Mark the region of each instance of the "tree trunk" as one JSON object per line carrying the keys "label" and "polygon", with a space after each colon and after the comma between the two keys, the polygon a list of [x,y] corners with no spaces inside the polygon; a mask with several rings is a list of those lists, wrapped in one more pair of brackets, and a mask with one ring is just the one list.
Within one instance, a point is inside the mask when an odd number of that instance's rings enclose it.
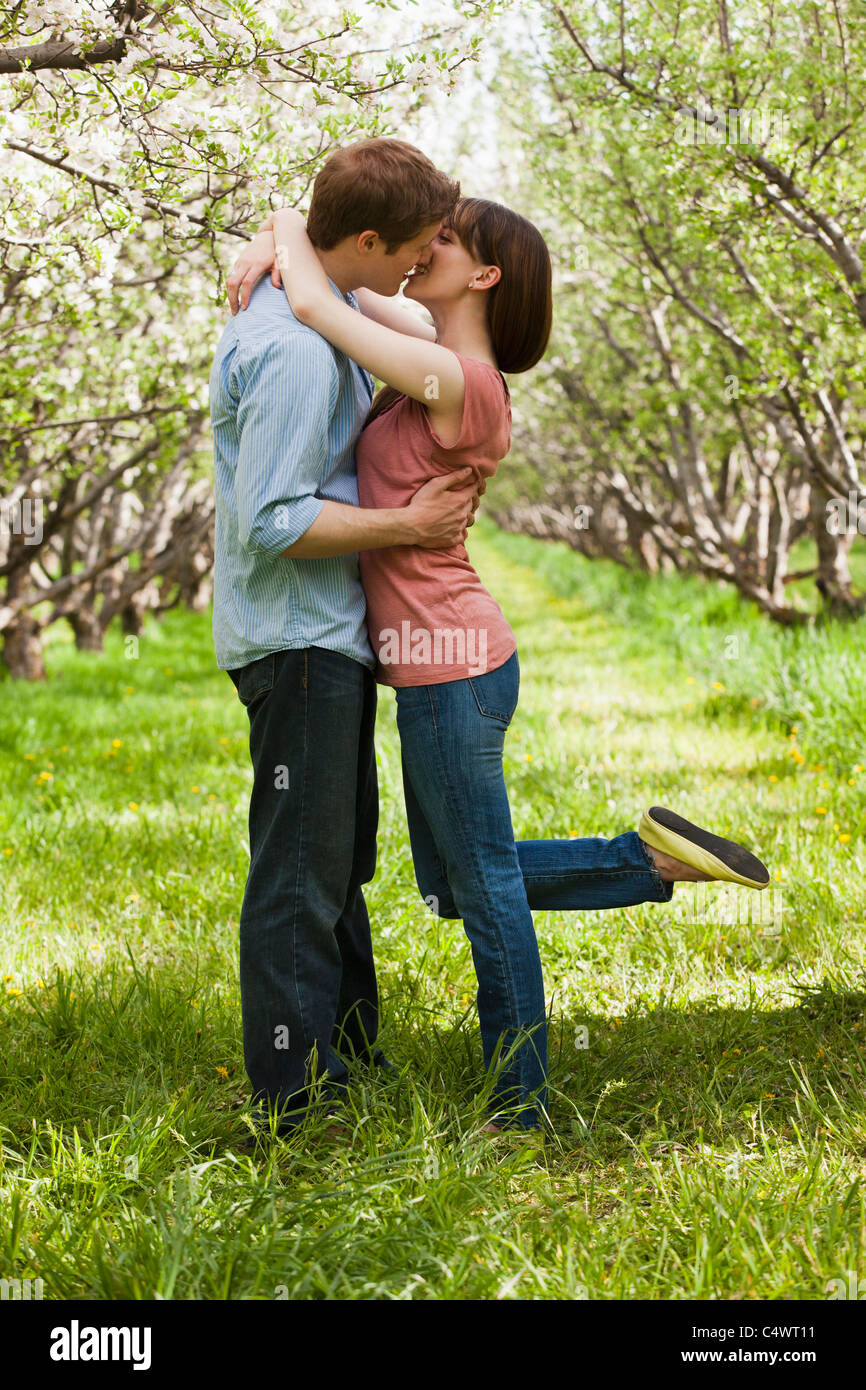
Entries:
{"label": "tree trunk", "polygon": [[78,650],[102,652],[104,645],[104,633],[96,613],[87,606],[67,616],[75,637],[75,645]]}
{"label": "tree trunk", "polygon": [[120,613],[122,632],[124,636],[131,635],[140,637],[144,628],[143,605],[135,601],[137,596],[133,596]]}
{"label": "tree trunk", "polygon": [[14,618],[3,632],[3,645],[2,658],[12,678],[31,681],[42,680],[46,678],[41,645],[41,626],[30,614],[24,613]]}
{"label": "tree trunk", "polygon": [[211,601],[213,589],[212,575],[209,570],[187,584],[181,584],[180,601],[193,612],[201,613],[206,611]]}
{"label": "tree trunk", "polygon": [[831,500],[830,494],[817,483],[813,481],[811,492],[811,512],[812,532],[818,552],[818,572],[815,582],[825,606],[832,614],[854,616],[866,612],[866,595],[856,595],[853,591],[849,563],[849,553],[856,530],[856,518],[853,528],[840,527],[837,533],[828,528],[829,517],[826,504]]}

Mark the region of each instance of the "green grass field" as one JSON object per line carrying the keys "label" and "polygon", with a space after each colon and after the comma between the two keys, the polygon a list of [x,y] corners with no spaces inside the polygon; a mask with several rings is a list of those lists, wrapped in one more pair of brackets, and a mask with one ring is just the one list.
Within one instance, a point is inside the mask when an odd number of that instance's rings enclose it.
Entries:
{"label": "green grass field", "polygon": [[45,1298],[619,1299],[825,1299],[828,1280],[866,1275],[864,1040],[866,1033],[864,622],[793,632],[775,629],[728,590],[677,576],[654,580],[478,524],[472,556],[517,631],[523,685],[506,752],[515,831],[522,837],[616,834],[635,827],[642,807],[658,801],[755,845],[774,873],[765,895],[681,886],[669,905],[536,917],[551,1013],[552,1141],[480,1135],[483,1078],[470,949],[460,924],[431,917],[415,889],[404,821],[392,693],[382,692],[378,741],[382,803],[378,875],[369,890],[383,1001],[382,1043],[398,1074],[354,1077],[347,1139],[328,1138],[321,1118],[256,1162],[236,1147],[247,1134],[237,971],[237,925],[246,871],[247,718],[212,655],[209,619],[175,611],[147,628],[136,656],[113,634],[104,655],[81,654],[55,629],[46,656],[52,679],[37,688],[0,684],[2,955],[0,1278],[42,1278]]}

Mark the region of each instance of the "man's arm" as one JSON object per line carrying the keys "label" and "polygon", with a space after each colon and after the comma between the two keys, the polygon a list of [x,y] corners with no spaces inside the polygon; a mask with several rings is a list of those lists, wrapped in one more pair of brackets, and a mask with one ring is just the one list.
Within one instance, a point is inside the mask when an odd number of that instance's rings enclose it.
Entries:
{"label": "man's arm", "polygon": [[472,469],[466,468],[448,475],[431,479],[416,492],[408,506],[391,509],[366,509],[326,500],[319,514],[298,541],[280,553],[293,558],[320,558],[386,547],[412,545],[428,548],[448,548],[464,539],[467,527],[473,524],[479,495],[473,484],[461,486],[462,481],[471,479]]}

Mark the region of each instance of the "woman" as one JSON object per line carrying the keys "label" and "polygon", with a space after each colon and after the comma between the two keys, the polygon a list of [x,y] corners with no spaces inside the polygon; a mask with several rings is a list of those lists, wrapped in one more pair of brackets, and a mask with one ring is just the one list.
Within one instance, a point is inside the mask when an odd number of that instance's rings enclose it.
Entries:
{"label": "woman", "polygon": [[[377,680],[395,687],[405,794],[415,872],[421,894],[440,916],[463,919],[478,978],[477,1002],[485,1066],[496,1071],[488,1130],[540,1127],[547,1119],[547,1029],[542,971],[532,917],[532,909],[592,909],[671,900],[673,881],[723,878],[761,889],[770,881],[766,867],[745,849],[656,806],[644,813],[639,828],[608,841],[601,838],[515,842],[503,772],[504,739],[518,701],[519,671],[516,642],[501,609],[479,580],[462,543],[445,551],[403,547],[360,553],[370,639],[378,658]],[[356,451],[361,506],[404,506],[423,481],[469,464],[480,483],[493,476],[510,446],[510,395],[502,372],[525,372],[543,356],[551,328],[551,266],[543,238],[527,219],[492,201],[462,198],[411,272],[403,294],[429,310],[434,327],[367,290],[356,291],[361,315],[334,294],[298,213],[284,209],[270,219],[275,247],[242,256],[248,288],[275,259],[294,315],[387,384],[374,402]]]}

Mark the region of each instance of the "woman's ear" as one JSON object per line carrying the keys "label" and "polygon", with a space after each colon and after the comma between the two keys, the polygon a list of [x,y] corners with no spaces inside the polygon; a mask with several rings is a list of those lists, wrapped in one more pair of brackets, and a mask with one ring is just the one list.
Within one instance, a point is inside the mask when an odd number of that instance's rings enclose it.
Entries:
{"label": "woman's ear", "polygon": [[472,288],[485,289],[490,289],[501,280],[501,270],[498,266],[490,265],[485,267],[474,275],[471,284]]}

